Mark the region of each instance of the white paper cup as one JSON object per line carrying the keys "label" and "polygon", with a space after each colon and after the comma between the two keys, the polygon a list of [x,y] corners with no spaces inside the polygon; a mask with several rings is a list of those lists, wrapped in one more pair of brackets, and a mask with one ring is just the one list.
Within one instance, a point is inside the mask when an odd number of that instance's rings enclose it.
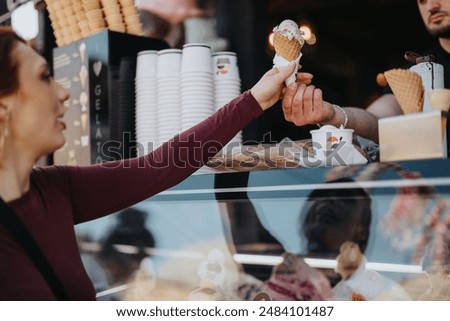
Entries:
{"label": "white paper cup", "polygon": [[158,51],[157,56],[157,78],[169,76],[178,76],[180,75],[182,55],[182,49],[166,49]]}
{"label": "white paper cup", "polygon": [[157,51],[155,50],[146,50],[138,53],[137,57],[136,68],[137,68],[136,73],[136,78],[147,77],[156,77],[156,69],[157,55]]}
{"label": "white paper cup", "polygon": [[211,49],[209,45],[200,43],[191,43],[183,45],[182,54],[183,52],[182,58],[181,73],[203,72],[209,74],[213,74]]}
{"label": "white paper cup", "polygon": [[352,144],[353,135],[354,129],[349,129],[339,128],[329,125],[324,125],[320,129],[309,131],[312,136],[313,149],[316,156],[320,154],[331,150],[340,144]]}
{"label": "white paper cup", "polygon": [[240,77],[236,53],[228,51],[223,51],[221,52],[217,52],[212,55],[214,75],[215,79],[231,79],[240,80]]}

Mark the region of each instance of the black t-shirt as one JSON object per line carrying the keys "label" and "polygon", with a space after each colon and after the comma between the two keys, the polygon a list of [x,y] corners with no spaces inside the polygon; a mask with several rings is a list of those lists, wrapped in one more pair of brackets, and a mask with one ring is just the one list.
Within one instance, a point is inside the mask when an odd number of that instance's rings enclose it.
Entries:
{"label": "black t-shirt", "polygon": [[444,78],[445,88],[450,88],[450,54],[444,50],[441,46],[437,46],[432,48],[423,53],[425,55],[434,55],[435,57],[435,62],[440,64],[443,65],[444,71]]}

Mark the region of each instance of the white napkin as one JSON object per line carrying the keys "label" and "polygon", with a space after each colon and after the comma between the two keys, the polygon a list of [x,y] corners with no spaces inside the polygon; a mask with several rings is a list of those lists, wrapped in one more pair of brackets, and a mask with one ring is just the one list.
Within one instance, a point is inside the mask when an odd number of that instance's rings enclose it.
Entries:
{"label": "white napkin", "polygon": [[[277,54],[275,54],[275,56],[273,59],[273,63],[274,67],[283,67],[288,66],[291,62],[285,59]],[[295,61],[297,68],[295,68],[293,73],[287,78],[285,82],[286,86],[290,86],[288,85],[296,81],[296,75],[300,59],[302,55],[302,53],[300,53],[300,54],[296,61]]]}

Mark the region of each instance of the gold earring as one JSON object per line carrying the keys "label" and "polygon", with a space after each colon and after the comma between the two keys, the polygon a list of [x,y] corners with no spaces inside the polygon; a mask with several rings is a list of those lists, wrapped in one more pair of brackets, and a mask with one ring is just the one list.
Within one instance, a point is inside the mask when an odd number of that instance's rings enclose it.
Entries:
{"label": "gold earring", "polygon": [[4,149],[4,145],[6,140],[9,135],[9,128],[7,124],[5,124],[2,129],[0,133],[0,159],[3,155]]}
{"label": "gold earring", "polygon": [[5,105],[1,102],[0,103],[0,108],[3,109],[6,114],[3,118],[1,123],[0,124],[0,157],[2,157],[4,153],[4,148],[5,142],[7,138],[9,135],[9,114]]}

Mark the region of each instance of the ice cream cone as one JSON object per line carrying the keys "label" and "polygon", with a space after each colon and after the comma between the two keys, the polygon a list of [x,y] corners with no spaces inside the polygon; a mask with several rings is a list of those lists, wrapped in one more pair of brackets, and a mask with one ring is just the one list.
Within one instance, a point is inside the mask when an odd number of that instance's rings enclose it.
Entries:
{"label": "ice cream cone", "polygon": [[108,5],[103,7],[103,11],[106,17],[110,16],[121,15],[121,7],[118,5]]}
{"label": "ice cream cone", "polygon": [[127,25],[133,25],[141,23],[140,15],[139,14],[136,14],[132,15],[124,15],[124,20]]}
{"label": "ice cream cone", "polygon": [[127,33],[135,35],[139,35],[140,36],[144,35],[144,33],[143,28],[141,23],[137,23],[139,24],[127,25],[126,28]]}
{"label": "ice cream cone", "polygon": [[116,25],[123,24],[123,19],[121,14],[116,14],[118,15],[114,15],[106,16],[106,19],[108,26],[112,25]]}
{"label": "ice cream cone", "polygon": [[73,3],[72,8],[73,11],[75,16],[76,16],[80,13],[83,13],[84,16],[84,10],[83,6],[81,2],[75,2],[77,3]]}
{"label": "ice cream cone", "polygon": [[424,100],[424,89],[421,77],[416,73],[407,69],[392,69],[385,72],[384,74],[388,83],[400,105],[401,109],[403,110],[404,114],[408,114],[422,112]]}
{"label": "ice cream cone", "polygon": [[101,6],[99,2],[95,0],[83,0],[82,3],[83,7],[86,12],[93,10],[96,10],[101,9]]}
{"label": "ice cream cone", "polygon": [[[281,67],[286,66],[293,62],[298,64],[302,55],[301,50],[305,40],[303,37],[304,33],[299,29],[298,25],[294,20],[286,19],[273,29],[273,45],[276,52],[273,62],[275,67]],[[297,69],[295,69],[291,75],[285,80],[285,84],[288,85],[296,80],[296,73]]]}
{"label": "ice cream cone", "polygon": [[108,29],[112,31],[123,33],[127,32],[126,31],[126,28],[124,24],[122,23],[119,23],[115,24],[108,24]]}
{"label": "ice cream cone", "polygon": [[122,7],[121,10],[123,15],[126,16],[130,16],[134,15],[139,14],[138,10],[133,6],[129,6],[131,7]]}
{"label": "ice cream cone", "polygon": [[290,41],[288,37],[287,37],[280,34],[275,34],[274,36],[273,43],[276,53],[280,56],[289,61],[293,61],[297,59],[299,57],[301,50],[302,46],[301,45],[296,39],[292,38]]}
{"label": "ice cream cone", "polygon": [[133,6],[135,5],[134,0],[119,0],[120,5],[123,7],[128,7]]}
{"label": "ice cream cone", "polygon": [[63,10],[66,17],[73,16],[75,13],[72,7],[70,6],[67,7],[63,9]]}
{"label": "ice cream cone", "polygon": [[47,5],[48,11],[55,11],[63,10],[63,6],[62,1],[58,0],[45,0],[45,2]]}

